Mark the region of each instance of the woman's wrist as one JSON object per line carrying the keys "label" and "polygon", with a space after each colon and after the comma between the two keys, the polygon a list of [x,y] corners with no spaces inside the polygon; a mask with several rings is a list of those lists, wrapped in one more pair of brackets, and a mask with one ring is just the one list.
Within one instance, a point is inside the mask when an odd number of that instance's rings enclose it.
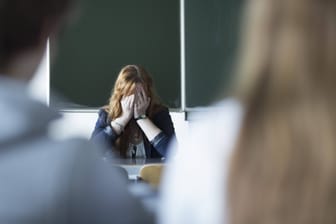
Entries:
{"label": "woman's wrist", "polygon": [[113,120],[119,123],[120,124],[125,127],[129,121],[130,119],[130,117],[126,116],[121,116]]}
{"label": "woman's wrist", "polygon": [[121,131],[122,132],[123,132],[125,127],[123,127],[125,126],[120,123],[116,121],[111,121],[118,126]]}
{"label": "woman's wrist", "polygon": [[111,123],[110,123],[112,127],[116,132],[118,135],[122,133],[123,133],[125,126],[123,122],[117,118],[117,119],[111,121]]}

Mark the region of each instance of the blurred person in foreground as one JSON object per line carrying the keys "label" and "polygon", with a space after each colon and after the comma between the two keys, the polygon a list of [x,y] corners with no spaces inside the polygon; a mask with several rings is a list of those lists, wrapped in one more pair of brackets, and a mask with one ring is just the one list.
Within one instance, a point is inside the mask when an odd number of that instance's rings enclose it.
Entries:
{"label": "blurred person in foreground", "polygon": [[[336,205],[336,104],[336,1],[324,0],[284,0],[280,1],[272,0],[259,0],[250,2],[251,14],[247,27],[258,29],[260,33],[251,32],[251,39],[255,38],[260,40],[264,39],[263,43],[256,43],[254,53],[258,46],[264,53],[255,54],[253,65],[252,59],[247,56],[242,64],[242,76],[244,84],[239,96],[245,107],[246,112],[239,137],[233,155],[229,179],[228,203],[230,223],[235,224],[251,223],[266,224],[329,224],[336,223],[335,209]],[[252,18],[258,13],[260,18]]]}
{"label": "blurred person in foreground", "polygon": [[103,162],[97,148],[92,147],[87,141],[76,139],[60,142],[51,139],[48,135],[48,127],[51,122],[59,117],[58,113],[47,107],[29,98],[27,92],[27,83],[32,77],[45,51],[47,38],[56,38],[73,2],[69,0],[0,0],[0,180],[0,223],[12,224],[17,223],[47,224],[56,223],[151,223],[151,219],[143,210],[141,204],[132,197],[127,190],[127,180],[122,178],[108,163]]}
{"label": "blurred person in foreground", "polygon": [[335,101],[336,91],[336,1],[324,0],[249,0],[247,5],[245,14],[240,55],[237,68],[238,84],[232,99],[221,102],[201,125],[194,129],[189,140],[180,143],[181,148],[166,170],[164,181],[160,223],[219,223],[242,224],[251,223],[266,224],[307,224],[312,223],[327,224],[336,222],[335,208],[336,186],[336,105]]}

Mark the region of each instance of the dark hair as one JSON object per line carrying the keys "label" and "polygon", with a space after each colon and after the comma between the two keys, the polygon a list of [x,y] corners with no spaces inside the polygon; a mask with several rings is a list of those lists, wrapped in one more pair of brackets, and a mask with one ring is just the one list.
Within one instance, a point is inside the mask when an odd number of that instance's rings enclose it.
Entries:
{"label": "dark hair", "polygon": [[58,22],[68,9],[72,0],[0,0],[0,67],[7,65],[11,59],[19,53],[28,49],[36,46],[40,43],[44,29],[54,26]]}

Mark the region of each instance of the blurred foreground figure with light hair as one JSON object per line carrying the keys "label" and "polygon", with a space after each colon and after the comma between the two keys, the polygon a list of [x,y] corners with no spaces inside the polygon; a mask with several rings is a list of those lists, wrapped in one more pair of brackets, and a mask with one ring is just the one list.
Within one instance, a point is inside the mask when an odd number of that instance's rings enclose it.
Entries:
{"label": "blurred foreground figure with light hair", "polygon": [[70,6],[70,0],[0,0],[0,181],[0,224],[33,224],[98,223],[151,223],[151,219],[144,211],[140,203],[130,196],[127,190],[127,179],[123,178],[109,164],[102,161],[99,152],[86,141],[80,139],[58,142],[49,138],[48,129],[49,123],[60,116],[55,111],[27,97],[27,83],[33,75],[44,53],[48,37],[55,39],[60,29]]}
{"label": "blurred foreground figure with light hair", "polygon": [[336,206],[336,111],[336,1],[324,0],[285,0],[281,1],[255,0],[249,3],[246,41],[255,41],[246,44],[240,66],[242,88],[239,97],[244,106],[246,112],[237,145],[233,155],[229,180],[229,216],[232,224],[254,223],[263,224],[327,224],[336,223],[336,215],[334,210]]}
{"label": "blurred foreground figure with light hair", "polygon": [[336,112],[336,19],[336,1],[326,0],[248,0],[246,8],[242,33],[242,40],[237,68],[237,88],[233,95],[233,99],[224,101],[208,115],[203,124],[192,130],[190,140],[180,143],[181,147],[165,173],[160,223],[186,223],[275,224],[327,224],[336,223],[336,216],[334,210],[336,203]]}

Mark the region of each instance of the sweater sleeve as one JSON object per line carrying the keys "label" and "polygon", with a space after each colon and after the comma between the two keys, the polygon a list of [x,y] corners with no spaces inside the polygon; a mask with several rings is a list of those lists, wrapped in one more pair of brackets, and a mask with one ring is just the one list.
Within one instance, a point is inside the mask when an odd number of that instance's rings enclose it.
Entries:
{"label": "sweater sleeve", "polygon": [[150,142],[156,151],[158,151],[164,158],[167,154],[167,151],[169,144],[172,140],[176,138],[175,135],[175,131],[174,127],[168,108],[164,108],[164,109],[156,114],[153,119],[153,122],[158,128],[162,130],[154,139]]}
{"label": "sweater sleeve", "polygon": [[114,131],[108,121],[107,117],[107,113],[105,110],[101,109],[100,109],[98,113],[98,118],[96,122],[95,127],[90,139],[92,140],[90,141],[108,146],[112,146],[118,136]]}

